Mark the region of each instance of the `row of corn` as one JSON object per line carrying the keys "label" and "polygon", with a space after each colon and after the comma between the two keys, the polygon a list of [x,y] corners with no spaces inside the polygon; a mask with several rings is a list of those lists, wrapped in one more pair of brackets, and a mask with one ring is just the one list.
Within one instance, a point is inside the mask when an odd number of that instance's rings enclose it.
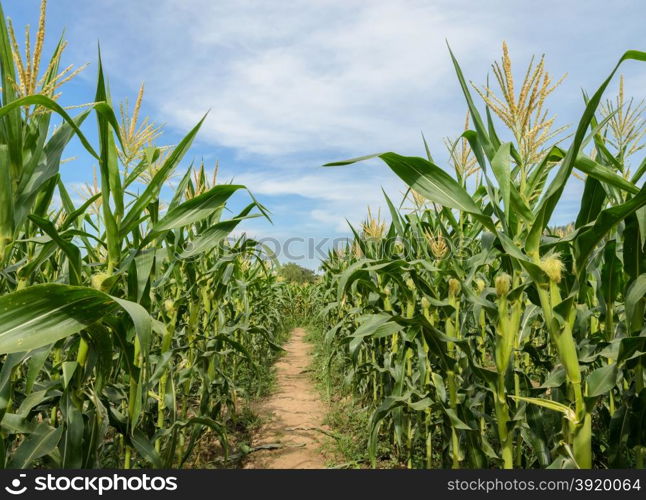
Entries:
{"label": "row of corn", "polygon": [[[224,208],[230,198],[246,194],[245,186],[216,183],[203,166],[178,173],[179,167],[199,129],[201,122],[174,148],[154,145],[160,130],[139,117],[142,91],[132,112],[125,105],[115,114],[100,61],[94,102],[75,110],[73,117],[57,103],[58,89],[76,72],[58,67],[65,44],[61,39],[46,67],[41,68],[45,23],[44,1],[36,41],[22,56],[13,28],[0,9],[0,58],[2,93],[0,112],[0,420],[0,467],[20,468],[35,467],[93,468],[98,467],[178,467],[194,464],[202,449],[224,458],[243,403],[263,389],[274,352],[278,351],[288,304],[285,285],[278,282],[271,261],[266,260],[255,241],[230,235],[245,218],[268,215],[249,192],[249,204],[233,217]],[[77,195],[61,181],[60,168],[67,144],[78,139],[100,174]]]}
{"label": "row of corn", "polygon": [[[645,159],[639,157],[646,128],[641,105],[624,97],[622,78],[617,99],[602,98],[620,64],[630,60],[646,61],[646,52],[628,51],[595,93],[584,96],[584,113],[572,134],[564,138],[545,106],[546,98],[555,88],[542,60],[530,65],[522,85],[514,87],[509,51],[504,45],[502,61],[492,67],[499,88],[469,85],[452,53],[451,57],[469,110],[465,130],[456,140],[448,141],[450,169],[438,168],[426,143],[426,158],[407,157],[392,153],[377,155],[409,187],[401,207],[388,200],[390,223],[370,215],[347,247],[329,252],[319,292],[327,305],[319,315],[329,327],[325,336],[326,367],[341,377],[359,405],[370,408],[368,447],[373,465],[392,458],[412,468],[542,468],[643,467],[646,450],[646,330],[644,322],[646,215]],[[583,192],[571,224],[555,228],[547,225],[560,208],[573,176],[583,180]],[[328,165],[349,165],[366,157]]]}

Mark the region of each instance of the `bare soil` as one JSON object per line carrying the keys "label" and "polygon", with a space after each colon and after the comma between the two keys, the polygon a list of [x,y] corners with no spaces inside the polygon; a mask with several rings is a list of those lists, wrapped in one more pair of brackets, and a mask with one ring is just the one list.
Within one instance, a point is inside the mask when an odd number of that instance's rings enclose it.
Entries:
{"label": "bare soil", "polygon": [[326,409],[307,371],[311,361],[310,354],[311,346],[304,341],[305,331],[301,328],[297,328],[292,331],[290,339],[283,348],[287,351],[276,363],[277,390],[259,405],[256,411],[265,422],[254,437],[252,448],[256,450],[249,457],[244,468],[267,469],[314,469],[325,468],[325,458],[320,450],[329,429],[323,425]]}

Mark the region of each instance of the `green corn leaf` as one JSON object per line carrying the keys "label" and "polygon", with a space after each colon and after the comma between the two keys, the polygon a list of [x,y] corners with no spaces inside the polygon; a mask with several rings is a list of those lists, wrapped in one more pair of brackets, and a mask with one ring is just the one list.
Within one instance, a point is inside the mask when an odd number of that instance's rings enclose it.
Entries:
{"label": "green corn leaf", "polygon": [[401,218],[395,207],[390,199],[382,188],[382,191],[391,215],[391,220],[394,227],[398,236],[404,236],[404,230]]}
{"label": "green corn leaf", "polygon": [[[7,21],[1,5],[0,6],[0,64],[2,92],[2,102],[3,108],[17,100],[17,95],[15,85],[17,81],[14,63],[12,46],[7,27]],[[19,106],[14,106],[7,111],[8,115],[4,123],[6,134],[8,156],[16,166],[23,164],[22,155],[23,148],[22,123]],[[5,170],[10,170],[6,167],[9,163],[2,162],[5,166]]]}
{"label": "green corn leaf", "polygon": [[613,363],[597,369],[590,373],[587,378],[588,397],[595,397],[600,396],[606,393],[616,386],[618,371],[617,363]]}
{"label": "green corn leaf", "polygon": [[63,432],[63,427],[54,428],[45,423],[40,423],[31,434],[29,434],[16,450],[13,454],[8,466],[9,468],[18,469],[23,469],[32,467],[35,461],[40,458],[53,452],[58,444]]}
{"label": "green corn leaf", "polygon": [[568,150],[556,175],[552,181],[540,203],[536,219],[526,243],[527,253],[532,254],[537,253],[540,242],[540,238],[551,217],[554,210],[559,201],[580,152],[580,148],[604,92],[621,64],[627,60],[646,61],[646,52],[632,50],[624,53],[611,73],[588,102],[576,130],[572,144]]}
{"label": "green corn leaf", "polygon": [[204,193],[185,202],[177,206],[171,210],[154,226],[153,230],[157,232],[179,228],[199,221],[213,214],[215,210],[223,206],[228,199],[239,189],[246,189],[241,185],[223,184],[225,185],[217,185]]}
{"label": "green corn leaf", "polygon": [[568,420],[572,421],[576,421],[576,414],[572,409],[565,405],[561,403],[555,401],[537,398],[530,397],[516,396],[510,395],[509,397],[515,400],[522,401],[546,408],[555,411],[562,413]]}
{"label": "green corn leaf", "polygon": [[609,306],[615,301],[620,290],[623,276],[621,262],[617,256],[617,244],[615,240],[611,240],[606,242],[604,250],[604,262],[601,271],[601,277],[603,284],[603,289],[602,293],[604,298],[605,303]]}
{"label": "green corn leaf", "polygon": [[502,194],[503,202],[505,210],[505,215],[508,221],[511,214],[512,213],[510,204],[511,194],[511,185],[510,162],[511,143],[507,142],[507,143],[502,144],[493,157],[491,163],[492,170],[498,182],[498,186]]}
{"label": "green corn leaf", "polygon": [[136,301],[140,304],[148,283],[151,279],[151,273],[155,260],[155,251],[152,249],[147,249],[138,253],[135,258],[136,276],[137,280]]}
{"label": "green corn leaf", "polygon": [[81,253],[77,247],[72,243],[61,237],[53,223],[40,217],[31,214],[28,218],[37,225],[58,245],[68,258],[70,273],[70,285],[77,285],[81,283]]}
{"label": "green corn leaf", "polygon": [[643,322],[642,314],[636,315],[637,311],[644,310],[638,308],[638,304],[643,300],[646,293],[646,274],[641,274],[629,285],[625,298],[625,315],[629,333],[631,333],[639,329],[639,328]]}
{"label": "green corn leaf", "polygon": [[0,297],[0,353],[11,353],[31,350],[50,344],[75,333],[100,320],[107,315],[113,314],[121,309],[126,310],[134,324],[143,348],[150,343],[151,329],[150,317],[143,308],[137,304],[116,298],[92,288],[78,287],[51,283],[29,287]]}
{"label": "green corn leaf", "polygon": [[454,55],[450,47],[447,42],[447,46],[462,90],[473,122],[484,151],[489,159],[493,158],[495,151],[494,147],[488,135],[486,127],[474,103],[470,93],[468,84],[467,84],[457,60]]}
{"label": "green corn leaf", "polygon": [[65,429],[59,444],[59,448],[61,455],[61,467],[72,469],[76,469],[81,468],[83,461],[83,454],[84,448],[83,437],[85,425],[83,415],[74,403],[73,398],[69,391],[66,391],[61,399],[61,411],[65,424]]}
{"label": "green corn leaf", "polygon": [[646,205],[646,184],[639,193],[624,203],[609,208],[601,211],[592,226],[579,232],[575,240],[577,273],[582,274],[585,270],[585,263],[598,243],[616,226],[616,224]]}
{"label": "green corn leaf", "polygon": [[646,215],[646,208],[643,207],[627,217],[624,222],[623,241],[623,266],[624,270],[627,275],[627,281],[630,282],[637,278],[646,268],[646,261],[644,253],[644,232],[642,229],[642,221]]}
{"label": "green corn leaf", "polygon": [[410,187],[429,200],[446,207],[460,210],[472,214],[484,225],[491,230],[496,230],[490,218],[483,214],[481,210],[475,203],[471,197],[458,182],[437,166],[422,158],[401,156],[395,153],[383,153],[378,155],[371,155],[339,162],[329,163],[324,166],[338,166],[347,165],[370,158],[379,157]]}
{"label": "green corn leaf", "polygon": [[150,440],[141,430],[137,429],[130,438],[131,442],[134,447],[148,463],[152,464],[154,468],[158,469],[162,467],[162,461],[161,457],[154,447],[153,443]]}
{"label": "green corn leaf", "polygon": [[421,133],[424,146],[428,161],[430,162],[434,162],[429,146],[425,137],[423,133]]}
{"label": "green corn leaf", "polygon": [[15,100],[10,103],[3,106],[0,110],[0,119],[14,110],[26,106],[41,106],[55,112],[72,128],[86,150],[98,160],[99,156],[89,142],[76,123],[61,106],[51,99],[43,95],[31,95]]}
{"label": "green corn leaf", "polygon": [[588,224],[589,223],[594,221],[596,217],[602,209],[606,199],[606,193],[600,181],[592,177],[588,177],[586,180],[580,208],[575,223],[575,228],[579,228]]}
{"label": "green corn leaf", "polygon": [[462,420],[459,417],[454,409],[450,408],[443,408],[444,411],[449,418],[452,427],[456,429],[462,430],[473,431],[473,429]]}
{"label": "green corn leaf", "polygon": [[173,197],[170,202],[168,206],[168,212],[172,211],[176,207],[181,203],[182,199],[185,195],[187,187],[191,181],[191,175],[193,171],[193,167],[191,165],[186,171],[176,188]]}
{"label": "green corn leaf", "polygon": [[[15,210],[15,225],[20,226],[24,221],[25,217],[29,214],[34,202],[46,183],[56,176],[59,172],[62,155],[65,148],[74,136],[75,131],[68,122],[63,122],[52,135],[44,146],[41,151],[37,150],[32,153],[34,160],[33,169],[26,169],[23,173],[17,192],[18,199]],[[90,112],[86,111],[73,118],[75,124],[80,127]],[[61,195],[65,204],[69,207],[71,200],[65,200],[64,190],[60,189],[61,182],[57,181]]]}
{"label": "green corn leaf", "polygon": [[631,179],[632,184],[633,183],[638,183],[641,178],[646,171],[646,156],[642,161],[639,166],[636,170]]}
{"label": "green corn leaf", "polygon": [[28,418],[30,411],[35,407],[41,404],[53,395],[48,395],[49,390],[40,390],[28,394],[25,398],[21,403],[19,407],[16,411],[16,414],[21,416],[23,418]]}
{"label": "green corn leaf", "polygon": [[357,350],[366,337],[380,338],[391,335],[402,330],[403,326],[391,321],[392,317],[387,314],[375,314],[363,318],[361,325],[351,336],[349,347],[349,351],[352,356],[357,355]]}
{"label": "green corn leaf", "polygon": [[144,191],[137,197],[124,218],[121,225],[121,235],[122,237],[129,233],[139,221],[144,210],[149,204],[158,198],[158,194],[163,184],[177,166],[187,152],[204,121],[206,117],[205,115],[198,123],[182,140],[174,149],[154,176]]}
{"label": "green corn leaf", "polygon": [[255,213],[250,215],[250,211],[256,206],[255,203],[251,203],[234,219],[223,221],[212,226],[193,240],[180,255],[180,259],[187,259],[202,253],[209,252],[222,242],[238,225],[243,220],[259,216]]}
{"label": "green corn leaf", "polygon": [[575,162],[575,167],[579,170],[598,180],[605,182],[613,186],[632,194],[636,194],[639,193],[639,188],[632,183],[620,176],[616,174],[609,168],[599,164],[593,160],[583,156],[579,156]]}

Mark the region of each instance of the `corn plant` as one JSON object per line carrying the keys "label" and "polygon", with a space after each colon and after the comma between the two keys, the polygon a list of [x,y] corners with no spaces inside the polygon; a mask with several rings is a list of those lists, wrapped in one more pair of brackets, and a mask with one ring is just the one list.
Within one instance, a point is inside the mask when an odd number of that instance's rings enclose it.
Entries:
{"label": "corn plant", "polygon": [[[203,166],[187,168],[167,204],[161,200],[171,175],[175,175],[201,126],[203,119],[173,148],[155,146],[160,130],[138,116],[144,89],[139,93],[132,115],[124,104],[118,120],[99,56],[95,100],[73,117],[57,103],[57,89],[76,73],[57,69],[65,42],[61,40],[41,77],[39,70],[45,33],[45,6],[43,1],[35,51],[22,60],[16,38],[0,7],[0,65],[2,84],[0,115],[0,349],[0,467],[42,467],[89,468],[100,467],[183,467],[207,441],[217,442],[225,457],[229,442],[228,431],[238,418],[242,403],[261,391],[274,353],[279,351],[286,300],[271,263],[252,239],[229,236],[246,219],[269,214],[242,185],[216,183]],[[58,173],[65,147],[76,136],[98,166],[94,184],[88,185],[85,202],[77,207]],[[225,218],[225,207],[231,196],[249,195],[249,204],[233,218]],[[91,115],[95,120],[97,144],[92,144],[79,127],[89,125]]]}
{"label": "corn plant", "polygon": [[[645,160],[629,167],[641,150],[644,125],[639,106],[624,98],[622,84],[619,97],[601,106],[604,92],[625,60],[646,61],[646,53],[628,50],[594,94],[585,96],[585,109],[572,135],[563,139],[545,105],[558,83],[553,83],[542,60],[530,66],[520,87],[515,87],[508,48],[504,44],[502,61],[492,67],[499,89],[469,85],[455,57],[450,53],[468,109],[466,128],[456,140],[448,141],[451,174],[436,164],[425,141],[426,157],[406,157],[391,152],[328,164],[339,167],[377,156],[408,186],[413,207],[405,214],[386,197],[392,222],[377,235],[359,229],[347,249],[331,252],[325,263],[321,292],[330,304],[320,314],[332,326],[325,337],[330,355],[329,366],[343,366],[350,391],[373,406],[368,448],[374,465],[377,461],[377,443],[386,440],[395,456],[411,467],[644,467],[644,352],[644,228],[641,221],[646,203]],[[575,175],[584,177],[585,187],[576,221],[565,228],[548,227],[569,179]],[[472,87],[484,102],[484,115],[474,101]]]}

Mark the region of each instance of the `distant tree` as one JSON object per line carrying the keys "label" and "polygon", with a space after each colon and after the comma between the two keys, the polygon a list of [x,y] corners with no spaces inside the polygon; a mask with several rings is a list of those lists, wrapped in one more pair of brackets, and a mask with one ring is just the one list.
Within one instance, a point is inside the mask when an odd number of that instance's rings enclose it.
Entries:
{"label": "distant tree", "polygon": [[316,278],[316,274],[311,270],[290,262],[281,266],[278,273],[284,280],[301,284],[314,282]]}

